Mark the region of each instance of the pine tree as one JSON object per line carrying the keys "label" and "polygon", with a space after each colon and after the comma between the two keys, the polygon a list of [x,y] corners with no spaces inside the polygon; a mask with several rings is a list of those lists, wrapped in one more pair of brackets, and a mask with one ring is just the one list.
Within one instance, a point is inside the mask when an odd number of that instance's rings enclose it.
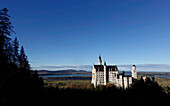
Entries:
{"label": "pine tree", "polygon": [[30,66],[26,55],[25,52],[24,47],[22,46],[20,51],[19,58],[19,66],[21,70],[30,70]]}
{"label": "pine tree", "polygon": [[[19,102],[24,100],[27,101],[33,101],[32,96],[36,98],[43,90],[43,80],[38,77],[38,75],[37,71],[34,72],[36,73],[32,75],[32,73],[30,70],[30,66],[26,55],[24,49],[24,47],[22,46],[19,54],[19,44],[17,38],[15,38],[12,42],[11,37],[12,32],[13,34],[13,27],[10,21],[10,16],[8,15],[8,11],[5,7],[4,9],[0,10],[0,104],[9,105],[12,103],[12,105],[18,105],[18,103],[22,103],[23,102]],[[3,103],[2,101],[3,99]]]}
{"label": "pine tree", "polygon": [[10,37],[12,33],[16,33],[13,31],[13,27],[11,22],[10,21],[10,16],[8,14],[8,10],[6,8],[2,8],[4,9],[0,10],[0,67],[1,75],[5,74],[6,72],[6,70],[7,72],[9,68],[8,63],[12,61],[10,61],[12,53],[11,49],[12,51],[12,46],[10,42],[11,38]]}
{"label": "pine tree", "polygon": [[16,36],[13,42],[13,62],[18,68],[19,62],[18,63],[19,56],[19,52],[18,54],[19,50],[18,51],[19,47],[19,43],[17,39],[17,38]]}
{"label": "pine tree", "polygon": [[11,38],[10,37],[12,33],[16,33],[13,31],[13,27],[11,22],[10,21],[10,16],[8,15],[8,11],[5,7],[4,9],[0,10],[0,42],[1,40],[0,45],[0,52],[3,53],[1,52],[6,52],[8,48],[8,44],[10,43]]}
{"label": "pine tree", "polygon": [[14,49],[13,50],[13,45],[10,43],[9,42],[6,50],[6,53],[8,61],[6,62],[11,63],[13,63],[13,59],[14,55],[13,51]]}

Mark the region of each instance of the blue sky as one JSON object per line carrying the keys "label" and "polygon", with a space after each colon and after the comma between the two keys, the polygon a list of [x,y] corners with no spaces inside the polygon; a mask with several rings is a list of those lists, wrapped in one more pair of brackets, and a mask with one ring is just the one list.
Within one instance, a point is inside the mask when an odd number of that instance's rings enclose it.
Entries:
{"label": "blue sky", "polygon": [[170,62],[170,25],[170,16],[169,12],[170,8],[170,0],[0,0],[0,9],[5,7],[10,10],[11,20],[15,28],[14,29],[16,33],[14,36],[18,37],[20,44],[24,46],[31,65],[34,69],[38,68],[42,68],[45,66],[77,66],[97,64],[99,54],[101,54],[103,61],[105,60],[108,64],[115,64],[119,65],[132,64],[169,64]]}

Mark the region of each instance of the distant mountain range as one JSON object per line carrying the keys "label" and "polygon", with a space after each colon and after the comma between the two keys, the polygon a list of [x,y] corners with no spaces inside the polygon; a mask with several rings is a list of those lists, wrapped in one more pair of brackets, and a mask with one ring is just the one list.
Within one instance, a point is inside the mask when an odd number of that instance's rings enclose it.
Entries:
{"label": "distant mountain range", "polygon": [[[54,71],[48,70],[38,70],[38,74],[41,75],[66,75],[79,74],[91,74],[91,71],[79,70],[75,70],[71,69],[69,70],[58,70]],[[128,74],[132,72],[128,71],[126,71],[126,75],[128,72]],[[119,71],[121,73],[124,71]]]}
{"label": "distant mountain range", "polygon": [[57,75],[66,75],[71,74],[69,75],[74,74],[90,74],[91,72],[83,70],[73,70],[69,69],[71,70],[59,70],[55,71],[45,70],[38,70],[38,74],[41,75],[45,75],[43,74],[50,75],[50,74]]}

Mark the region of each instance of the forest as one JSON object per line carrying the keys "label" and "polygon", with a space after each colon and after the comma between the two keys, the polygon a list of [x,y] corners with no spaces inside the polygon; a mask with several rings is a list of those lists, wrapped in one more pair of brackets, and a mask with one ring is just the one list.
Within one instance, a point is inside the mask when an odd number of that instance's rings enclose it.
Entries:
{"label": "forest", "polygon": [[49,87],[45,87],[43,79],[39,77],[37,71],[31,70],[30,64],[26,54],[23,46],[19,46],[19,42],[16,36],[13,40],[11,36],[15,34],[12,23],[10,20],[10,16],[8,13],[9,9],[4,8],[0,10],[0,105],[5,106],[12,105],[10,106],[23,105],[74,105],[120,105],[136,105],[140,106],[147,105],[158,105],[169,106],[170,104],[169,99],[170,101],[170,93],[165,92],[162,87],[159,86],[157,82],[152,82],[149,78],[145,81],[141,78],[140,80],[136,80],[134,84],[130,88],[126,89],[118,88],[110,84],[106,86],[101,86],[94,88],[92,84],[88,85],[85,89],[67,88]]}

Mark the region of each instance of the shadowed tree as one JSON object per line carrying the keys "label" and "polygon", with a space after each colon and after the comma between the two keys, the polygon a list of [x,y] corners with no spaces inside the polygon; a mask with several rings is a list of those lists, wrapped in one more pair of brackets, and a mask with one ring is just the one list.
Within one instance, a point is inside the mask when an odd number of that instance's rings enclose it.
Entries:
{"label": "shadowed tree", "polygon": [[8,43],[8,48],[6,52],[7,57],[8,59],[8,63],[13,64],[14,50],[13,52],[14,48],[13,50],[13,45],[10,43]]}
{"label": "shadowed tree", "polygon": [[11,58],[12,50],[11,52],[12,48],[12,45],[10,43],[11,38],[10,37],[12,33],[16,33],[13,31],[13,27],[11,22],[10,21],[10,16],[8,14],[8,9],[4,8],[1,10],[0,11],[0,65],[1,73],[2,77],[8,70],[8,66],[7,63],[9,63]]}
{"label": "shadowed tree", "polygon": [[11,17],[8,15],[8,11],[5,7],[4,9],[0,10],[0,42],[1,40],[0,45],[0,52],[3,53],[1,52],[6,52],[8,48],[8,43],[10,43],[11,37],[10,39],[11,33],[14,33],[12,23],[11,23],[9,18]]}
{"label": "shadowed tree", "polygon": [[39,98],[43,91],[43,87],[44,83],[43,84],[43,79],[38,77],[38,74],[36,70],[35,73],[33,73],[31,72],[29,62],[25,53],[24,47],[22,46],[19,54],[19,44],[17,38],[16,38],[12,41],[10,36],[13,32],[14,34],[13,27],[10,21],[10,16],[8,15],[8,11],[5,7],[4,9],[0,10],[0,106],[1,106],[1,104],[9,105],[13,105],[22,104],[22,102],[35,101],[36,101],[36,98]]}
{"label": "shadowed tree", "polygon": [[26,55],[25,52],[24,47],[22,46],[20,51],[19,58],[19,66],[21,70],[28,70],[26,71],[30,70],[30,66]]}
{"label": "shadowed tree", "polygon": [[18,54],[19,50],[18,51],[19,47],[19,44],[16,36],[13,42],[13,62],[18,68],[19,61],[18,63],[19,56],[19,52]]}

